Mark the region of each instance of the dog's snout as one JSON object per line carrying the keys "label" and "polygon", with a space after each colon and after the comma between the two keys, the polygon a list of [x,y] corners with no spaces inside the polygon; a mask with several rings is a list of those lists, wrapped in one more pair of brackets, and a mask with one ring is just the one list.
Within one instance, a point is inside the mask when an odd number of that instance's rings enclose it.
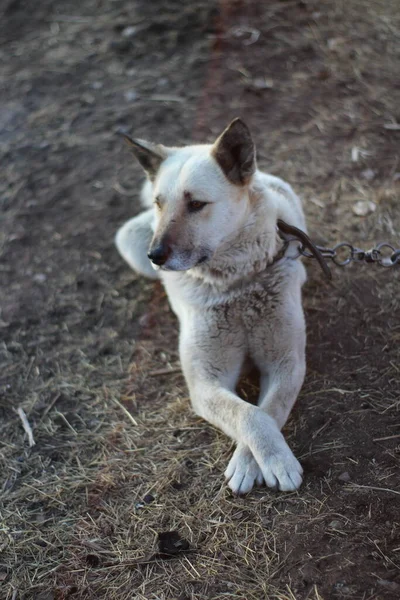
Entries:
{"label": "dog's snout", "polygon": [[151,248],[148,254],[148,258],[156,265],[161,266],[165,264],[171,253],[171,249],[169,245],[165,243],[161,243],[153,248]]}

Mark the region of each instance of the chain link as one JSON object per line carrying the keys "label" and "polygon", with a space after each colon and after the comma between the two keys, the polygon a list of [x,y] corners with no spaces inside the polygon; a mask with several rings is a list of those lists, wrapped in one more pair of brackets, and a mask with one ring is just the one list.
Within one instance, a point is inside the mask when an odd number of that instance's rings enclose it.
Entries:
{"label": "chain link", "polygon": [[[301,256],[308,258],[316,258],[327,279],[332,279],[331,272],[327,264],[326,259],[330,259],[338,266],[344,267],[352,262],[356,262],[375,263],[383,267],[389,268],[400,264],[400,249],[387,242],[383,242],[368,250],[363,250],[347,242],[343,242],[339,243],[332,248],[316,246],[304,231],[278,218],[277,223],[277,231],[284,243],[281,251],[279,254],[279,258],[286,254],[287,258],[295,259]],[[297,253],[293,253],[293,248],[287,255],[286,252],[292,242],[296,242],[296,247]]]}
{"label": "chain link", "polygon": [[[396,249],[393,245],[385,242],[380,243],[375,247],[365,251],[347,242],[342,242],[331,248],[316,246],[322,256],[326,259],[330,259],[338,266],[344,267],[352,262],[376,263],[383,267],[388,268],[392,267],[396,265],[400,265],[400,249]],[[308,250],[302,243],[298,247],[299,254],[307,258],[315,258],[315,255]]]}

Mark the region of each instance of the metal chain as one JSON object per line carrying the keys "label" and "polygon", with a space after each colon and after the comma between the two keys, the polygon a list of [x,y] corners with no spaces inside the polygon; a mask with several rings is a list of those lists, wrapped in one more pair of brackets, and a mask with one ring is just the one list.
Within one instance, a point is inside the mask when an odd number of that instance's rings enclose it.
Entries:
{"label": "metal chain", "polygon": [[[381,266],[388,268],[392,267],[396,265],[400,265],[400,249],[397,249],[392,245],[386,242],[382,242],[372,249],[364,251],[347,242],[342,242],[331,248],[316,246],[322,256],[326,259],[330,259],[338,266],[345,266],[353,262],[377,263]],[[302,243],[298,247],[299,254],[307,258],[315,258],[315,255],[308,250]]]}
{"label": "metal chain", "polygon": [[290,253],[288,258],[295,259],[301,256],[308,258],[316,258],[328,281],[332,279],[332,275],[325,259],[330,259],[338,266],[345,266],[352,262],[357,262],[374,263],[387,268],[400,264],[400,249],[396,249],[392,244],[385,242],[380,243],[377,246],[365,251],[347,242],[342,242],[331,248],[316,246],[305,232],[298,228],[289,224],[281,219],[277,219],[277,231],[284,243],[280,257],[285,254],[291,242],[296,242],[297,246],[297,254]]}

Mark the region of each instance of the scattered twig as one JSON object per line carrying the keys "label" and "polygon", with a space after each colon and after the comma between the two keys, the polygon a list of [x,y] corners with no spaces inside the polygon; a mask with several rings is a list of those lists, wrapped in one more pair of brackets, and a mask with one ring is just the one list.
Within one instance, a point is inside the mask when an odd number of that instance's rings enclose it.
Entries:
{"label": "scattered twig", "polygon": [[21,407],[19,407],[17,411],[18,414],[22,422],[22,425],[24,430],[28,436],[29,444],[30,447],[34,447],[35,443],[32,430],[25,413]]}
{"label": "scattered twig", "polygon": [[181,367],[177,367],[173,368],[167,368],[155,370],[148,373],[149,376],[156,376],[169,374],[176,373],[181,371]]}
{"label": "scattered twig", "polygon": [[384,124],[384,129],[388,130],[399,131],[400,129],[400,124],[395,122],[391,123],[388,123]]}
{"label": "scattered twig", "polygon": [[338,388],[330,388],[328,389],[323,389],[313,392],[309,392],[308,396],[309,395],[318,395],[322,393],[335,392],[336,392],[342,395],[349,394],[353,394],[359,391],[360,390],[345,390]]}
{"label": "scattered twig", "polygon": [[42,421],[45,417],[52,409],[56,403],[60,398],[62,394],[58,392],[48,406],[46,408],[43,413],[41,420]]}
{"label": "scattered twig", "polygon": [[34,363],[36,359],[36,357],[31,357],[31,358],[28,365],[25,375],[25,379],[26,381],[29,377]]}
{"label": "scattered twig", "polygon": [[[257,42],[261,34],[261,31],[253,27],[247,26],[238,26],[230,29],[228,33],[228,38],[230,34],[237,38],[242,39],[243,45],[251,45]],[[245,36],[249,36],[246,39]]]}
{"label": "scattered twig", "polygon": [[113,185],[113,189],[115,190],[122,195],[131,197],[135,192],[135,190],[133,189],[129,189],[123,188],[123,186],[118,182],[117,182]]}
{"label": "scattered twig", "polygon": [[395,490],[388,488],[384,488],[372,486],[357,484],[352,484],[348,486],[346,486],[346,490],[351,491],[354,489],[359,489],[359,488],[363,489],[367,489],[377,491],[383,491],[391,493],[398,495],[400,495],[400,491]]}
{"label": "scattered twig", "polygon": [[185,102],[185,98],[174,95],[162,94],[154,94],[148,97],[149,101],[162,102],[166,102],[181,103]]}
{"label": "scattered twig", "polygon": [[88,17],[71,15],[58,15],[55,17],[50,18],[52,19],[48,19],[48,21],[53,22],[57,22],[57,21],[61,22],[80,23],[88,23],[92,22],[92,17]]}
{"label": "scattered twig", "polygon": [[46,493],[38,488],[31,485],[27,483],[22,483],[23,486],[31,489],[45,497],[65,507],[66,503],[63,502],[54,497],[54,494],[51,495]]}
{"label": "scattered twig", "polygon": [[378,438],[373,439],[373,442],[384,441],[392,439],[399,438],[400,436],[400,434],[396,434],[394,435]]}
{"label": "scattered twig", "polygon": [[329,418],[318,430],[313,433],[312,438],[313,439],[315,439],[325,428],[329,426],[332,420],[332,418]]}
{"label": "scattered twig", "polygon": [[121,409],[130,420],[135,426],[138,426],[138,424],[129,411],[114,397],[112,397],[112,399]]}

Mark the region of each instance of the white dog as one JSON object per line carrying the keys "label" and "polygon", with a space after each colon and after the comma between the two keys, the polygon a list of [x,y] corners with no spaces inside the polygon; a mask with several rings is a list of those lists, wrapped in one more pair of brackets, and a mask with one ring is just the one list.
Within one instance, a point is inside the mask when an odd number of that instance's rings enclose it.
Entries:
{"label": "white dog", "polygon": [[[254,144],[247,126],[236,118],[212,145],[196,145],[179,148],[166,147],[128,138],[134,154],[146,171],[148,179],[142,191],[142,202],[149,208],[125,224],[116,234],[116,244],[120,253],[134,270],[148,277],[162,279],[173,310],[180,320],[180,356],[194,411],[238,442],[225,474],[234,493],[247,493],[256,484],[288,491],[297,489],[302,481],[302,468],[287,444],[281,432],[301,388],[305,372],[305,326],[300,289],[306,278],[304,267],[285,246],[277,230],[278,218],[305,231],[305,222],[300,200],[289,185],[280,179],[257,170]],[[260,372],[260,393],[257,407],[242,400],[235,390],[243,365],[249,358]]]}

